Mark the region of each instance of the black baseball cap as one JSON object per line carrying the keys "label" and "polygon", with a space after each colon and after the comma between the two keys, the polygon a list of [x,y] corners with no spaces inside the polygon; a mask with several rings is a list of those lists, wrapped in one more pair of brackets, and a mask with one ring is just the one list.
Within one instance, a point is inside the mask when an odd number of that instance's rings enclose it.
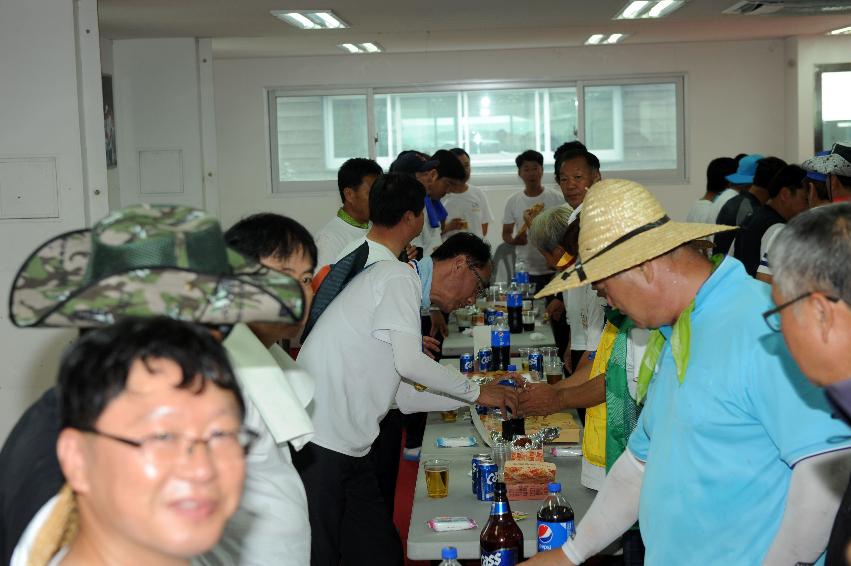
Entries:
{"label": "black baseball cap", "polygon": [[397,157],[390,166],[389,172],[413,174],[432,170],[438,168],[440,162],[435,159],[431,159],[425,154],[421,152],[413,150],[406,150],[399,153]]}

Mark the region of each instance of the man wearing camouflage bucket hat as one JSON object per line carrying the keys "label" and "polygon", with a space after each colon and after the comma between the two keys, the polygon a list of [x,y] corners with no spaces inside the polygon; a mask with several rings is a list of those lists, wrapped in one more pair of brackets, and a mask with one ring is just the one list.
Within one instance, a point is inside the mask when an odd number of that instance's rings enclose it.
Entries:
{"label": "man wearing camouflage bucket hat", "polygon": [[615,463],[573,538],[562,549],[539,554],[528,564],[579,564],[605,548],[639,519],[646,550],[645,563],[658,566],[684,563],[704,565],[813,563],[824,550],[842,483],[826,488],[825,468],[837,465],[831,453],[851,447],[851,428],[833,418],[822,393],[804,380],[780,337],[765,326],[761,313],[772,305],[768,287],[748,276],[740,262],[728,256],[713,264],[695,248],[694,241],[731,228],[725,226],[674,222],[647,189],[632,181],[608,180],[595,184],[587,193],[580,222],[579,250],[574,269],[556,277],[539,295],[591,284],[606,294],[609,304],[631,318],[640,327],[653,329],[640,367],[637,390],[645,405],[625,452]]}
{"label": "man wearing camouflage bucket hat", "polygon": [[[272,323],[298,325],[306,310],[304,291],[296,280],[227,249],[218,222],[205,212],[185,207],[160,205],[136,205],[114,212],[89,229],[65,233],[42,245],[25,261],[14,281],[10,297],[10,318],[18,327],[103,327],[124,318],[164,315],[179,320],[197,323],[226,333],[237,323]],[[8,438],[0,455],[0,553],[7,562],[20,535],[38,509],[58,491],[64,481],[56,461],[56,436],[58,432],[55,389],[51,389],[26,412]]]}

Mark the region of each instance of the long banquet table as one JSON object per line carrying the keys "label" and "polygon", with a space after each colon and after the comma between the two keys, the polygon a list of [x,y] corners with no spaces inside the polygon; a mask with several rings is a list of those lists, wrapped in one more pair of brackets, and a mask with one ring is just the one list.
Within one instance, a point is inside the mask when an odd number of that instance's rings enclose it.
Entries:
{"label": "long banquet table", "polygon": [[[414,560],[439,560],[442,547],[453,546],[457,548],[459,559],[479,559],[479,535],[488,518],[491,503],[478,501],[472,492],[470,475],[471,459],[474,454],[488,452],[489,449],[470,421],[468,409],[460,409],[457,422],[451,423],[443,422],[440,413],[430,413],[427,421],[418,473],[407,545],[408,558]],[[581,457],[554,457],[546,455],[544,459],[557,465],[557,480],[562,484],[562,492],[573,508],[577,521],[584,515],[591,503],[596,492],[579,485]],[[442,458],[450,461],[449,476],[449,494],[447,498],[433,499],[428,497],[426,491],[423,463],[430,458]],[[537,500],[513,500],[509,502],[513,511],[527,512],[529,517],[517,522],[524,534],[524,554],[527,558],[536,552],[536,514],[543,501]],[[438,516],[466,516],[475,520],[480,527],[471,530],[437,533],[428,528],[427,521]],[[474,436],[479,446],[459,448],[438,448],[435,443],[437,437]]]}

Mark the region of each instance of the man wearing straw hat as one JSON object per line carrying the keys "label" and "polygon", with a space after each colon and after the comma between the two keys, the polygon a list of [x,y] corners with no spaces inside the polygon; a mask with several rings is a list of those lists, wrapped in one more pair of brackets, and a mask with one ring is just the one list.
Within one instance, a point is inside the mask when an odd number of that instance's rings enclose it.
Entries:
{"label": "man wearing straw hat", "polygon": [[[218,222],[205,212],[185,207],[162,205],[136,205],[114,212],[91,228],[59,235],[38,248],[21,266],[10,295],[10,319],[18,327],[104,327],[127,317],[161,316],[202,324],[215,330],[221,340],[239,322],[298,325],[306,309],[304,291],[294,279],[235,253],[226,246]],[[57,462],[55,448],[58,431],[57,400],[55,389],[50,390],[26,412],[5,442],[0,458],[0,547],[5,561],[35,512],[57,492],[63,481]],[[224,345],[233,354],[232,342],[225,340]]]}
{"label": "man wearing straw hat", "polygon": [[[769,331],[760,315],[772,305],[768,287],[749,277],[736,259],[727,257],[715,266],[689,243],[731,228],[724,226],[673,222],[648,190],[632,181],[608,180],[595,184],[587,194],[581,219],[578,256],[573,270],[557,277],[541,294],[592,284],[606,294],[608,302],[641,327],[659,329],[651,333],[639,373],[638,394],[646,403],[624,454],[614,464],[591,508],[578,526],[576,536],[560,550],[539,554],[529,564],[579,564],[600,551],[640,518],[648,565],[697,564],[703,565],[813,563],[824,550],[832,517],[789,495],[822,481],[816,471],[830,452],[851,447],[851,428],[832,417],[824,396],[801,375],[779,335]],[[811,537],[810,532],[825,532],[824,537]]]}

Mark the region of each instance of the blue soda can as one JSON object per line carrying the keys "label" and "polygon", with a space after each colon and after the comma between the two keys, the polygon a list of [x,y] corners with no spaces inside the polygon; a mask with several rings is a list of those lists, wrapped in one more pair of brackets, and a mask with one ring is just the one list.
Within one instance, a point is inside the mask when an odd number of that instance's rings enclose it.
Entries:
{"label": "blue soda can", "polygon": [[498,311],[497,310],[489,308],[485,310],[485,325],[494,325],[496,321],[496,315]]}
{"label": "blue soda can", "polygon": [[529,365],[530,372],[537,372],[539,376],[543,375],[543,355],[539,350],[535,350],[530,353],[528,357]]}
{"label": "blue soda can", "polygon": [[488,459],[479,463],[478,467],[476,495],[477,499],[481,501],[492,501],[494,497],[494,485],[497,480],[498,467],[492,460]]}
{"label": "blue soda can", "polygon": [[484,453],[474,455],[471,462],[472,482],[472,492],[474,495],[477,493],[479,466],[482,461],[490,460],[490,454]]}
{"label": "blue soda can", "polygon": [[477,354],[478,365],[481,372],[486,372],[491,370],[492,356],[492,349],[487,347],[486,347],[479,350]]}
{"label": "blue soda can", "polygon": [[460,357],[460,371],[463,373],[471,373],[474,371],[473,362],[473,357],[472,353],[463,353]]}

